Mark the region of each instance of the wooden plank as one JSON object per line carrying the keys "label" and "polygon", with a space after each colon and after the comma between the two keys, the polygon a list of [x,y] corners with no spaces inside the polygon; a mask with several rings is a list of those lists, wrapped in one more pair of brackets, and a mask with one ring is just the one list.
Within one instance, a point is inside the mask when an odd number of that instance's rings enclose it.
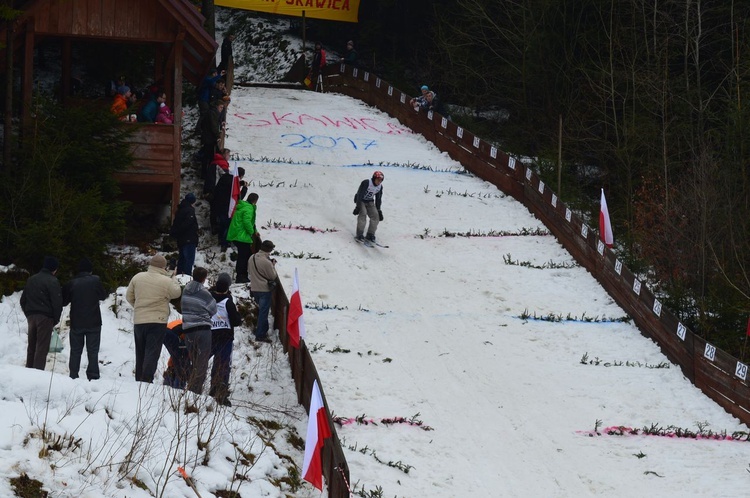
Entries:
{"label": "wooden plank", "polygon": [[116,6],[117,0],[101,0],[101,35],[105,37],[112,37],[115,32]]}
{"label": "wooden plank", "polygon": [[[86,35],[88,28],[88,0],[69,0],[68,5],[72,4],[72,24],[69,33],[77,35]],[[61,5],[61,8],[70,8],[65,5]]]}
{"label": "wooden plank", "polygon": [[62,10],[59,5],[60,0],[52,0],[48,3],[44,3],[40,4],[41,10],[40,8],[39,16],[40,25],[37,29],[38,32],[43,33],[57,33],[64,29],[61,25],[61,21],[60,17]]}
{"label": "wooden plank", "polygon": [[101,23],[102,21],[101,0],[88,0],[87,5],[87,23],[86,34],[91,35],[96,35],[98,36],[102,34],[102,28]]}

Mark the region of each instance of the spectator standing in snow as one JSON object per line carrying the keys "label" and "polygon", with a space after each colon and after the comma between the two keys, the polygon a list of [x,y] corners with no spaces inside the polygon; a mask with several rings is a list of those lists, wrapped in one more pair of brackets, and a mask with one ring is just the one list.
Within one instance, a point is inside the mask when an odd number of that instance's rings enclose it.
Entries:
{"label": "spectator standing in snow", "polygon": [[367,227],[366,239],[375,243],[375,235],[379,222],[383,220],[383,216],[381,206],[383,192],[382,183],[385,175],[380,171],[375,171],[371,179],[367,179],[362,181],[354,197],[355,207],[353,214],[358,216],[357,220],[356,237],[358,241],[363,241],[368,216],[369,218],[369,227]]}
{"label": "spectator standing in snow", "polygon": [[350,39],[347,43],[343,60],[344,63],[357,67],[358,65],[357,53],[354,47],[354,42]]}
{"label": "spectator standing in snow", "polygon": [[267,343],[273,342],[269,336],[269,324],[268,317],[270,310],[272,296],[278,276],[275,268],[276,260],[270,257],[275,247],[275,245],[269,240],[262,241],[262,243],[259,251],[250,258],[249,271],[252,295],[258,306],[258,319],[255,332],[255,337],[256,341]]}
{"label": "spectator standing in snow", "polygon": [[170,236],[176,239],[178,245],[179,255],[176,274],[192,274],[199,233],[198,235],[199,228],[194,206],[197,197],[192,193],[188,193],[181,202],[176,213],[170,232]]}
{"label": "spectator standing in snow", "polygon": [[220,100],[212,102],[210,112],[202,119],[201,130],[202,151],[201,156],[201,178],[205,180],[210,162],[212,161],[221,137],[222,127],[222,115],[224,108],[224,102]]}
{"label": "spectator standing in snow", "polygon": [[326,67],[326,51],[322,47],[321,42],[316,42],[314,48],[314,52],[309,76],[312,86],[317,92],[318,88],[318,82],[321,71]]}
{"label": "spectator standing in snow", "polygon": [[229,62],[232,61],[233,63],[233,51],[232,44],[235,39],[234,32],[228,31],[224,36],[220,50],[221,57],[221,61],[217,69],[221,72],[225,72],[229,71]]}
{"label": "spectator standing in snow", "polygon": [[100,345],[102,322],[100,307],[100,301],[104,300],[108,295],[99,277],[92,273],[93,269],[91,262],[86,258],[82,258],[78,264],[76,276],[62,287],[63,306],[70,304],[70,332],[69,336],[71,348],[69,362],[70,377],[74,379],[79,377],[81,358],[84,346],[86,347],[88,362],[86,373],[88,380],[95,380],[100,378],[98,359]]}
{"label": "spectator standing in snow", "polygon": [[210,211],[209,215],[212,234],[219,234],[218,212],[216,210],[216,204],[214,201],[217,194],[218,179],[224,176],[228,175],[229,167],[228,159],[231,151],[225,148],[214,154],[214,158],[208,168],[206,179],[204,181],[204,189],[210,201]]}
{"label": "spectator standing in snow", "polygon": [[[216,218],[218,239],[222,252],[226,251],[230,245],[227,239],[227,233],[230,226],[231,219],[229,215],[229,209],[234,178],[232,173],[228,171],[220,176],[215,188],[212,203],[212,208]],[[237,175],[240,180],[240,184],[244,192],[240,192],[239,197],[243,198],[246,193],[246,188],[245,183],[242,179],[245,173],[244,167],[237,167]]]}
{"label": "spectator standing in snow", "polygon": [[212,319],[211,331],[212,335],[211,344],[211,355],[213,359],[211,374],[211,385],[209,393],[220,405],[231,406],[229,399],[229,382],[234,335],[234,327],[239,326],[242,320],[234,302],[229,288],[232,282],[231,277],[228,273],[220,273],[215,285],[209,290],[216,302],[217,310]]}
{"label": "spectator standing in snow", "polygon": [[208,273],[204,267],[196,267],[192,275],[193,279],[185,287],[181,301],[182,317],[183,321],[182,325],[185,343],[191,362],[191,371],[188,377],[188,390],[201,395],[207,374],[207,370],[211,352],[211,335],[212,317],[217,313],[216,301],[204,286]]}
{"label": "spectator standing in snow", "polygon": [[191,369],[191,365],[184,339],[184,334],[182,328],[182,317],[168,323],[166,332],[164,338],[164,345],[170,355],[166,369],[163,375],[163,384],[175,388],[184,389],[188,377]]}
{"label": "spectator standing in snow", "polygon": [[207,76],[202,81],[198,89],[198,97],[199,119],[197,125],[198,130],[201,130],[200,126],[203,119],[209,112],[210,95],[216,81],[217,81],[224,75],[225,71],[218,72],[216,68],[212,68]]}
{"label": "spectator standing in snow", "polygon": [[46,365],[46,357],[49,350],[53,328],[60,320],[63,304],[61,285],[56,277],[59,264],[57,258],[50,256],[45,256],[41,270],[27,280],[20,298],[21,308],[27,318],[28,328],[28,339],[26,367],[44,370]]}
{"label": "spectator standing in snow", "polygon": [[249,283],[248,266],[248,261],[252,253],[252,244],[257,231],[255,226],[257,209],[257,202],[259,198],[258,193],[249,193],[247,201],[240,199],[237,204],[228,229],[226,241],[234,242],[237,247],[236,274],[236,283]]}
{"label": "spectator standing in snow", "polygon": [[133,307],[133,311],[135,351],[135,380],[149,383],[153,381],[167,328],[166,327],[170,312],[169,301],[180,297],[181,293],[180,284],[173,278],[173,273],[166,271],[167,262],[164,256],[157,254],[152,257],[147,270],[137,274],[131,279],[126,292],[126,299]]}

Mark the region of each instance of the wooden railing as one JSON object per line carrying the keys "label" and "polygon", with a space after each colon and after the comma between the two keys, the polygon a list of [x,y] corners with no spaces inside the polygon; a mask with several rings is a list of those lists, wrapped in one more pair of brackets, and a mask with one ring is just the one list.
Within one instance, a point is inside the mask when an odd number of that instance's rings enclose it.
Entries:
{"label": "wooden railing", "polygon": [[279,331],[279,338],[288,357],[298,397],[298,402],[303,405],[309,415],[310,401],[314,380],[318,381],[325,408],[327,422],[332,436],[326,440],[322,452],[323,473],[328,489],[328,498],[350,498],[349,481],[349,470],[346,460],[325,395],[324,389],[325,385],[320,379],[309,351],[306,346],[304,339],[300,340],[300,348],[295,348],[290,345],[286,327],[289,302],[283,287],[279,281],[274,292],[272,300],[271,313],[274,317],[274,328]]}
{"label": "wooden railing", "polygon": [[179,203],[181,172],[181,145],[178,139],[179,135],[176,129],[178,125],[133,123],[134,130],[127,140],[130,144],[134,159],[130,168],[115,175],[127,199],[139,203],[158,203],[171,204],[172,217]]}
{"label": "wooden railing", "polygon": [[633,319],[641,333],[655,341],[669,360],[679,366],[686,377],[708,396],[745,424],[750,424],[750,387],[748,383],[748,366],[705,340],[683,325],[618,258],[615,252],[605,246],[591,228],[565,205],[531,168],[455,124],[445,117],[433,112],[416,111],[408,104],[409,96],[373,74],[344,64],[337,64],[326,68],[324,89],[359,99],[395,117],[406,126],[423,135],[473,174],[491,183],[523,204],[538,217],[578,262],[590,272],[613,298]]}

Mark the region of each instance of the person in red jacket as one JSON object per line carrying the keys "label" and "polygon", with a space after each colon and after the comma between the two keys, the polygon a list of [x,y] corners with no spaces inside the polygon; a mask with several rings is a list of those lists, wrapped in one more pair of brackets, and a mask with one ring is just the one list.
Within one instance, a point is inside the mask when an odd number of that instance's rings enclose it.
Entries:
{"label": "person in red jacket", "polygon": [[320,80],[320,75],[326,64],[326,51],[322,47],[321,42],[316,42],[315,45],[313,58],[309,78],[314,89],[322,91],[322,80]]}

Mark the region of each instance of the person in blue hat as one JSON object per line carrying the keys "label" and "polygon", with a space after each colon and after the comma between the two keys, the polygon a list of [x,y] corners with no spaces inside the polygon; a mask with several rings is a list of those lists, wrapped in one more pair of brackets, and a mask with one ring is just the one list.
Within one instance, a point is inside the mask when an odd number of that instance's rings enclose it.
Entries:
{"label": "person in blue hat", "polygon": [[428,85],[422,85],[420,89],[422,95],[410,99],[409,103],[415,110],[419,110],[420,107],[422,107],[427,95],[430,91]]}

